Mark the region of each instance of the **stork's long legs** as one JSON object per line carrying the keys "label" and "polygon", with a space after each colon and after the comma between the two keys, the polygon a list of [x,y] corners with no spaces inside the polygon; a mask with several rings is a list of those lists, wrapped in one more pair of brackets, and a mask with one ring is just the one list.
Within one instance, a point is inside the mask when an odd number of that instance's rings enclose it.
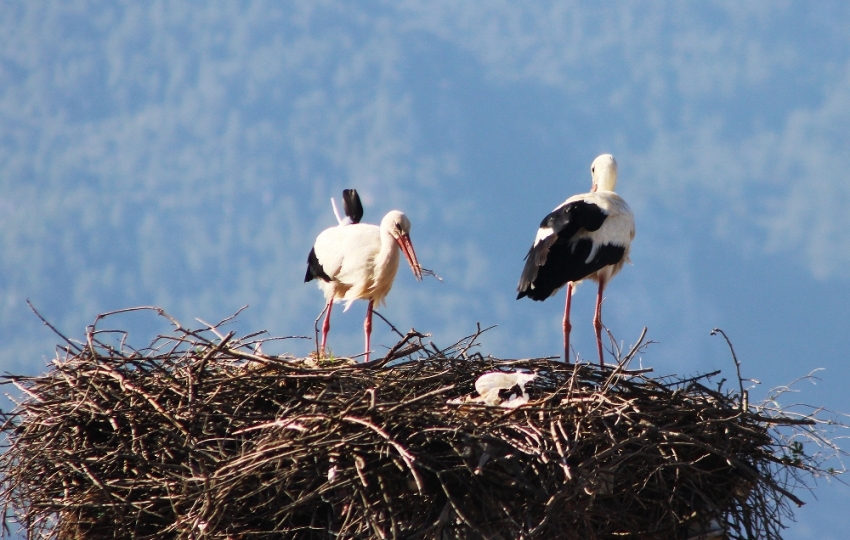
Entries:
{"label": "stork's long legs", "polygon": [[571,299],[573,286],[573,282],[568,282],[567,286],[565,310],[563,322],[564,340],[564,361],[568,363],[570,359],[570,352],[569,345],[571,328],[570,319],[570,315]]}
{"label": "stork's long legs", "polygon": [[372,317],[373,307],[374,301],[370,300],[367,307],[366,318],[364,323],[365,337],[365,362],[369,362],[370,354],[370,338],[372,327]]}
{"label": "stork's long legs", "polygon": [[602,326],[601,317],[601,308],[605,283],[604,279],[600,277],[597,297],[595,314],[593,322],[597,340],[597,347],[599,355],[600,366],[604,367],[603,349],[601,335]]}
{"label": "stork's long legs", "polygon": [[333,304],[333,298],[328,303],[326,309],[326,313],[322,328],[322,337],[321,346],[320,350],[321,356],[324,356],[326,348],[327,335],[329,331],[330,327],[330,320],[331,312]]}

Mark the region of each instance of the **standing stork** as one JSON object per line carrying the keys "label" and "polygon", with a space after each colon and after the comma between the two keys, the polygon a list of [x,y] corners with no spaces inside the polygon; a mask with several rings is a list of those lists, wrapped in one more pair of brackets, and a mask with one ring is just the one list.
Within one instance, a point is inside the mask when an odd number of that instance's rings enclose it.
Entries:
{"label": "standing stork", "polygon": [[594,320],[600,364],[604,366],[601,332],[601,306],[604,287],[629,259],[630,244],[635,234],[633,214],[625,201],[614,192],[617,180],[617,162],[611,154],[604,154],[597,157],[591,165],[592,185],[590,192],[571,196],[542,220],[535,239],[526,257],[526,262],[519,282],[517,299],[527,296],[533,300],[542,301],[554,295],[562,286],[567,285],[566,304],[563,322],[565,361],[569,361],[570,309],[573,284],[584,279],[590,279],[599,282]]}
{"label": "standing stork", "polygon": [[[356,223],[328,228],[318,236],[309,255],[305,282],[317,279],[327,301],[325,318],[322,329],[321,355],[325,351],[333,303],[346,301],[346,311],[355,299],[369,300],[364,324],[366,361],[369,362],[372,313],[374,304],[382,305],[392,286],[399,264],[399,247],[404,254],[417,280],[421,280],[422,274],[409,234],[411,223],[404,213],[394,210],[385,215],[380,226]],[[362,217],[362,207],[359,212]]]}

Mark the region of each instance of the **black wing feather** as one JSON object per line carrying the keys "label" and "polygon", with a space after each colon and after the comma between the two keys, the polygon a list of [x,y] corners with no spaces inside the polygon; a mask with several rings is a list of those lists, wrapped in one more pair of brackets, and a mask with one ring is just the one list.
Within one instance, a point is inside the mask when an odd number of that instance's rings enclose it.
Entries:
{"label": "black wing feather", "polygon": [[517,299],[527,296],[535,300],[544,300],[570,281],[577,281],[606,266],[620,260],[625,252],[624,246],[602,245],[593,259],[586,262],[594,243],[588,239],[574,240],[575,235],[581,230],[596,231],[601,227],[608,215],[599,205],[580,200],[563,205],[545,217],[542,221],[540,227],[553,229],[553,234],[533,245],[526,256],[526,261],[517,290]]}
{"label": "black wing feather", "polygon": [[608,215],[604,210],[597,205],[583,200],[579,200],[563,205],[546,216],[540,224],[541,228],[547,227],[552,229],[560,236],[571,238],[581,229],[589,231],[596,231],[601,227]]}
{"label": "black wing feather", "polygon": [[344,212],[351,220],[351,223],[359,223],[363,216],[364,211],[360,200],[359,195],[355,189],[345,189],[342,196]]}
{"label": "black wing feather", "polygon": [[315,248],[312,248],[308,256],[308,266],[304,281],[305,283],[317,278],[322,279],[327,282],[331,282],[331,279],[322,268],[315,253]]}
{"label": "black wing feather", "polygon": [[528,286],[518,292],[517,298],[527,297],[539,301],[545,300],[569,282],[578,281],[607,266],[619,262],[625,253],[625,247],[608,244],[600,245],[593,259],[586,263],[594,243],[589,239],[582,239],[569,245],[565,242],[556,242],[551,246],[546,265],[537,268],[536,276],[533,282],[534,288]]}

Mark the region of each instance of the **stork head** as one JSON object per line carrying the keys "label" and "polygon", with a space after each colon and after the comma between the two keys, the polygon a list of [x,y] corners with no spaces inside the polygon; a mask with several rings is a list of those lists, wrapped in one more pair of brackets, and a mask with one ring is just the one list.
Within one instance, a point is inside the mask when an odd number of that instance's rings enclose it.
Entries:
{"label": "stork head", "polygon": [[591,166],[592,184],[591,192],[602,191],[614,191],[617,180],[617,162],[611,154],[602,154],[593,161]]}
{"label": "stork head", "polygon": [[381,224],[381,230],[389,234],[394,239],[401,249],[405,256],[417,280],[422,280],[421,267],[418,262],[409,234],[411,223],[405,214],[400,211],[393,210],[384,217]]}

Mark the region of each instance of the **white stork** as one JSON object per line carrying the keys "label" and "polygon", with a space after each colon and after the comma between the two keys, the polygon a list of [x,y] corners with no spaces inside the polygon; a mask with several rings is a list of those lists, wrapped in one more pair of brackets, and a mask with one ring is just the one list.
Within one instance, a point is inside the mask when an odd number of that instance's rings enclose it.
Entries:
{"label": "white stork", "polygon": [[528,402],[529,397],[524,385],[536,378],[536,374],[532,373],[515,372],[509,373],[496,371],[483,374],[476,379],[475,388],[479,395],[482,402],[491,406],[499,405],[509,408],[515,408]]}
{"label": "white stork", "polygon": [[[411,223],[402,212],[395,210],[388,213],[383,219],[380,226],[356,223],[328,228],[318,236],[309,255],[305,282],[317,279],[327,301],[326,312],[322,330],[321,354],[324,354],[333,303],[346,301],[346,311],[354,300],[360,299],[369,300],[364,326],[367,363],[369,361],[372,312],[375,303],[383,304],[392,286],[399,264],[399,246],[407,259],[417,280],[421,280],[422,274],[409,234]],[[359,212],[362,217],[362,206]]]}
{"label": "white stork", "polygon": [[600,364],[604,366],[601,332],[601,306],[604,287],[629,259],[630,244],[635,234],[633,214],[625,201],[614,192],[617,179],[617,162],[611,154],[602,154],[594,160],[591,167],[592,187],[590,192],[570,197],[543,219],[533,244],[526,257],[526,263],[519,282],[517,299],[527,296],[533,300],[541,301],[555,294],[562,286],[567,285],[566,307],[563,321],[565,361],[569,361],[570,307],[573,284],[587,278],[599,282],[594,320]]}

